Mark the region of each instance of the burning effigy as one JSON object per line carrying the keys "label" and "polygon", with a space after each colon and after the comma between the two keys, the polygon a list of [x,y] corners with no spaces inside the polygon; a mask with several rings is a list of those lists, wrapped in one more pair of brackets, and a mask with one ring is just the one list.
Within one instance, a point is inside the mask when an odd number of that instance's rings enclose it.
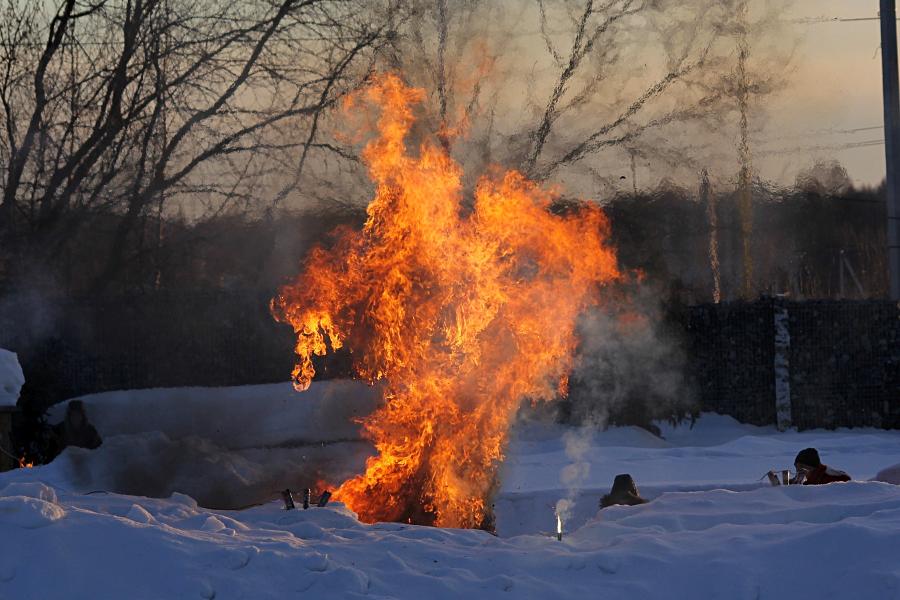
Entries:
{"label": "burning effigy", "polygon": [[282,288],[271,304],[274,317],[292,326],[297,335],[294,385],[304,391],[316,374],[312,358],[345,347],[351,352],[354,374],[365,381],[382,381],[384,404],[361,420],[364,434],[377,451],[367,462],[365,472],[342,483],[333,494],[368,522],[393,521],[466,528],[484,527],[508,430],[522,401],[545,402],[564,395],[577,346],[576,321],[582,312],[600,303],[602,287],[621,278],[606,216],[599,207],[588,203],[561,216],[550,211],[555,195],[515,171],[492,170],[479,178],[471,198],[464,191],[462,169],[436,140],[425,140],[412,152],[406,142],[425,91],[407,86],[395,75],[382,75],[351,101],[354,107],[364,104],[379,113],[376,135],[365,146],[363,157],[376,190],[363,229],[339,231],[332,247],[312,250],[295,280]]}

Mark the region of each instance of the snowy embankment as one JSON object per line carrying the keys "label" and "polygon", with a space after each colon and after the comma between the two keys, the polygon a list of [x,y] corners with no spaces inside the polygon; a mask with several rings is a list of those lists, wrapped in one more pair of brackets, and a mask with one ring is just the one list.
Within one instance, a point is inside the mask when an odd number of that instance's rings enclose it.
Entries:
{"label": "snowy embankment", "polygon": [[[540,515],[544,529],[553,528],[555,503],[561,498],[569,498],[574,504],[568,527],[579,527],[596,513],[600,497],[608,492],[616,473],[631,473],[643,496],[651,500],[664,492],[721,489],[743,491],[770,486],[764,475],[769,470],[793,469],[793,461],[798,451],[807,447],[817,447],[824,463],[846,471],[856,480],[869,480],[882,470],[900,462],[900,432],[871,429],[814,430],[778,432],[775,427],[759,427],[741,424],[730,417],[705,413],[692,428],[659,423],[664,440],[642,429],[630,427],[612,428],[602,433],[543,424],[522,424],[514,431],[507,458],[502,470],[502,490],[496,505],[498,532],[502,535],[516,535],[536,531],[535,518]],[[897,484],[886,472],[875,478]]]}
{"label": "snowy embankment", "polygon": [[[378,390],[359,382],[345,380],[314,383],[302,396],[289,383],[225,388],[184,388],[140,390],[100,393],[81,397],[89,417],[103,439],[103,445],[93,452],[71,447],[45,469],[50,481],[79,492],[102,490],[164,498],[177,491],[191,496],[204,506],[222,508],[244,507],[279,497],[279,489],[313,487],[318,480],[341,481],[361,470],[365,460],[373,448],[360,439],[359,426],[352,420],[371,412],[378,403]],[[65,417],[65,402],[50,410],[50,422],[59,422]]]}
{"label": "snowy embankment", "polygon": [[[368,597],[408,598],[579,597],[640,598],[896,598],[900,590],[900,486],[864,481],[816,487],[772,487],[756,480],[768,469],[788,468],[799,448],[817,446],[824,460],[862,480],[899,461],[900,433],[875,430],[787,432],[741,425],[726,417],[705,414],[693,429],[663,427],[664,440],[632,427],[597,433],[537,423],[522,423],[513,433],[496,507],[499,538],[480,531],[443,530],[399,524],[362,525],[341,505],[285,512],[274,490],[306,486],[317,473],[358,471],[369,450],[347,418],[371,410],[377,401],[372,389],[348,382],[315,383],[305,398],[280,385],[216,390],[156,390],[95,395],[83,399],[105,442],[96,452],[70,448],[52,465],[0,474],[0,598],[282,598],[305,591],[323,598]],[[631,472],[650,504],[597,510],[597,499],[619,472]],[[555,502],[565,498],[575,503],[561,543],[552,535]],[[206,506],[260,504],[244,510],[210,510],[174,490],[206,498]],[[160,499],[114,494],[109,490],[167,497]]]}
{"label": "snowy embankment", "polygon": [[362,525],[341,506],[284,511],[275,503],[235,512],[204,510],[185,495],[163,500],[106,494],[74,495],[34,483],[11,483],[0,491],[0,596],[19,599],[157,598],[280,599],[305,591],[318,598],[378,597],[383,598],[711,598],[745,599],[768,598],[897,598],[900,594],[900,492],[890,483],[851,483],[819,487],[762,488],[746,492],[715,491],[666,493],[643,507],[612,507],[561,542],[545,534],[501,538],[479,531],[443,530],[399,524]]}
{"label": "snowy embankment", "polygon": [[21,389],[25,382],[24,376],[16,354],[8,350],[0,348],[0,406],[16,406]]}

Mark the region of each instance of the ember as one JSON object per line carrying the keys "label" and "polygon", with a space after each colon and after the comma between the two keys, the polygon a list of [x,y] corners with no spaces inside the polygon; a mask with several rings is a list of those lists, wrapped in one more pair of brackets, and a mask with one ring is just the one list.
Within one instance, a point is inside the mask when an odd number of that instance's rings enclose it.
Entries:
{"label": "ember", "polygon": [[292,325],[297,335],[294,387],[305,391],[315,373],[312,357],[346,345],[352,352],[356,375],[368,381],[384,380],[384,406],[362,420],[364,433],[374,444],[378,454],[368,460],[365,473],[343,483],[333,497],[348,504],[365,521],[396,521],[470,528],[484,526],[508,429],[522,400],[549,401],[564,390],[576,346],[575,325],[578,314],[599,302],[600,287],[619,278],[615,252],[607,242],[609,228],[604,212],[592,206],[561,216],[548,211],[554,196],[514,171],[496,171],[479,179],[472,203],[464,202],[461,169],[438,143],[423,142],[416,157],[408,153],[405,140],[414,122],[413,107],[423,99],[424,91],[405,86],[398,77],[386,74],[365,91],[362,98],[379,108],[378,136],[367,144],[363,155],[376,189],[363,230],[342,232],[332,250],[313,249],[296,281],[284,287],[271,304],[274,317]]}

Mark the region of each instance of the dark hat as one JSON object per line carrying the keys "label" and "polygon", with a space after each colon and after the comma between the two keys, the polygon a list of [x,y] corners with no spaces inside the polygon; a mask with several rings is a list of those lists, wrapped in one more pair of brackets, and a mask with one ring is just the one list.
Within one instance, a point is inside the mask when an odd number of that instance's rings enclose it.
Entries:
{"label": "dark hat", "polygon": [[83,401],[79,400],[71,400],[67,406],[67,411],[71,412],[78,411],[84,412],[84,408]]}
{"label": "dark hat", "polygon": [[629,493],[638,496],[639,492],[633,479],[630,474],[620,474],[615,477],[610,494],[620,494]]}
{"label": "dark hat", "polygon": [[641,497],[634,481],[630,474],[620,474],[615,477],[610,493],[602,497],[600,503],[601,508],[605,508],[616,504],[633,505],[646,503],[648,501]]}
{"label": "dark hat", "polygon": [[815,448],[806,448],[798,453],[794,462],[795,465],[803,465],[811,467],[817,467],[822,464],[819,455]]}

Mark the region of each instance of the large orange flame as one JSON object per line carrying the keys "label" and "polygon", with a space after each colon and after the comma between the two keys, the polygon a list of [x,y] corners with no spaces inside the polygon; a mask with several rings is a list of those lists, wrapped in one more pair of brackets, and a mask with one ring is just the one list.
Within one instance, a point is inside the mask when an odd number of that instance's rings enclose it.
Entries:
{"label": "large orange flame", "polygon": [[522,400],[551,400],[564,388],[576,346],[575,327],[578,314],[599,301],[599,287],[619,277],[615,253],[607,243],[608,221],[597,206],[560,216],[549,211],[553,196],[514,171],[484,176],[478,182],[470,209],[464,206],[460,168],[437,143],[422,143],[418,157],[409,155],[404,141],[414,121],[413,106],[423,99],[423,90],[406,87],[398,77],[387,74],[364,91],[365,98],[379,107],[378,136],[366,145],[363,155],[376,189],[363,230],[342,232],[332,249],[313,249],[296,281],[282,288],[272,304],[273,314],[296,330],[298,363],[293,373],[296,389],[306,390],[315,373],[311,357],[348,345],[359,377],[369,381],[384,380],[384,405],[362,420],[364,433],[374,444],[378,454],[368,460],[365,473],[343,483],[334,495],[368,521],[403,521],[452,527],[481,527],[509,427]]}

